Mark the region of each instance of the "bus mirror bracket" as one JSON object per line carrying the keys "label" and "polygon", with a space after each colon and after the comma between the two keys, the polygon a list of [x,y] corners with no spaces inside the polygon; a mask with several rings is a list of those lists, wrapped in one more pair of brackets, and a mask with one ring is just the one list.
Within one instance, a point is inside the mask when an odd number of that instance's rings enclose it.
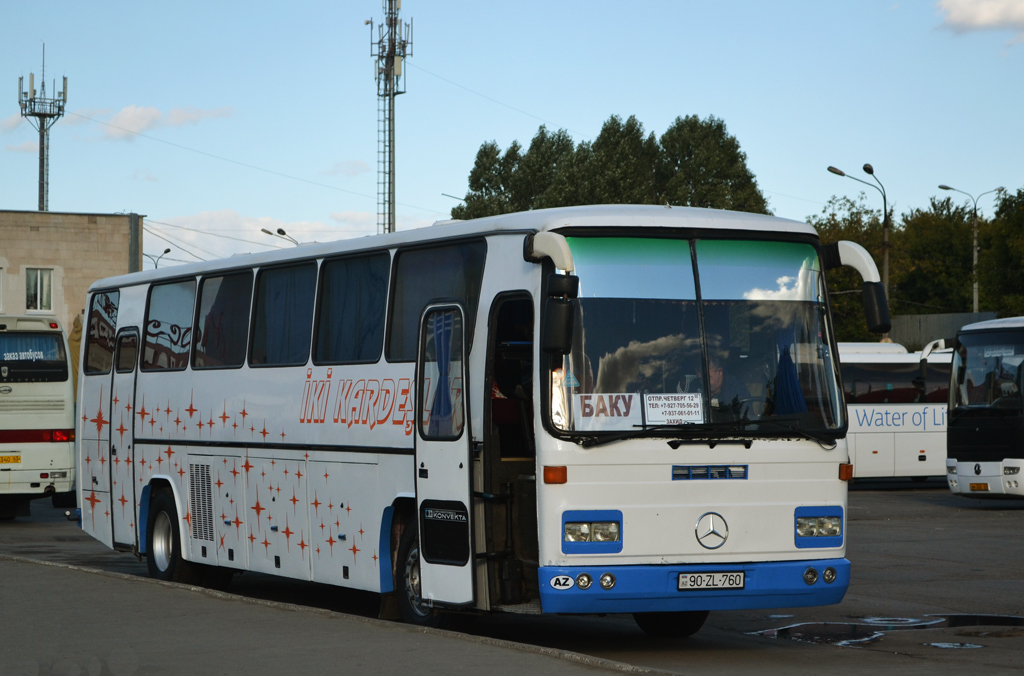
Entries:
{"label": "bus mirror bracket", "polygon": [[891,330],[891,321],[886,294],[876,264],[864,247],[852,241],[842,240],[822,247],[822,260],[826,270],[844,266],[851,266],[860,274],[863,281],[862,297],[868,329],[873,333],[886,333]]}
{"label": "bus mirror bracket", "polygon": [[565,237],[559,233],[545,231],[532,234],[527,237],[524,244],[524,259],[530,262],[539,263],[549,258],[557,270],[563,270],[569,274],[574,273],[574,263],[571,251]]}

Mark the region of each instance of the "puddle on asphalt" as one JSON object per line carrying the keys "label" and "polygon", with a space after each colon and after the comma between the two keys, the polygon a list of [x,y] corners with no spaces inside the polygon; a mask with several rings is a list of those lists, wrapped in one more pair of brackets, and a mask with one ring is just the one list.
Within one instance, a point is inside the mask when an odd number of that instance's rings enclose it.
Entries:
{"label": "puddle on asphalt", "polygon": [[[851,647],[867,645],[879,640],[889,632],[926,629],[972,627],[1024,627],[1024,617],[1018,616],[978,614],[951,614],[946,616],[927,616],[923,618],[869,617],[856,622],[830,622],[802,623],[749,633],[770,638],[782,638],[804,642]],[[1019,631],[957,632],[961,635],[979,638],[986,637],[996,638],[1022,635]],[[926,643],[922,645],[943,649],[977,649],[985,646],[972,643]]]}

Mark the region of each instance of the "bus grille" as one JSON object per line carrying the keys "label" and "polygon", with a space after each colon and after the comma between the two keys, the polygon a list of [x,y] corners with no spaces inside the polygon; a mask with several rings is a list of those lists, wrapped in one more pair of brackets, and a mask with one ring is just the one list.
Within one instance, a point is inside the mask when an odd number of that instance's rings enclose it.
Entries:
{"label": "bus grille", "polygon": [[208,541],[214,541],[212,497],[210,470],[210,464],[189,464],[190,489],[191,533],[193,538]]}
{"label": "bus grille", "polygon": [[672,480],[679,480],[735,479],[748,479],[748,465],[706,465],[686,466],[674,465],[672,469]]}
{"label": "bus grille", "polygon": [[20,399],[18,400],[0,400],[0,412],[57,412],[65,410],[65,401],[62,399],[48,399],[42,400],[38,399],[32,400]]}

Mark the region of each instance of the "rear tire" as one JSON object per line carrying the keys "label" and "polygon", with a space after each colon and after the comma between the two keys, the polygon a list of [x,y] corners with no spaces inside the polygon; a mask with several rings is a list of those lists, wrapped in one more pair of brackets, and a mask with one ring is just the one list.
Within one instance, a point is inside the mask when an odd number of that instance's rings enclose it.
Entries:
{"label": "rear tire", "polygon": [[420,562],[417,524],[413,521],[405,526],[398,549],[396,577],[397,600],[401,617],[404,622],[418,626],[439,627],[442,622],[442,617],[437,610],[426,605],[422,604],[421,593]]}
{"label": "rear tire", "polygon": [[634,613],[633,617],[639,627],[650,636],[658,638],[686,638],[698,632],[704,624],[710,611],[682,611],[680,612],[662,612]]}
{"label": "rear tire", "polygon": [[151,500],[147,526],[147,565],[150,576],[157,579],[195,585],[201,584],[203,577],[202,568],[184,560],[181,554],[181,544],[178,514],[172,492],[165,487],[155,491]]}

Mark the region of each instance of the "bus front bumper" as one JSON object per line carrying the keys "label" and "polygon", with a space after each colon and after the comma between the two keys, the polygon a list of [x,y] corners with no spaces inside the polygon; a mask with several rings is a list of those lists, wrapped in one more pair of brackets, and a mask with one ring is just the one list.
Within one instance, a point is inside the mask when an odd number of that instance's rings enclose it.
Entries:
{"label": "bus front bumper", "polygon": [[972,498],[1024,498],[1024,459],[1005,459],[1000,462],[975,462],[967,461],[959,462],[951,457],[947,462],[947,483],[952,493]]}
{"label": "bus front bumper", "polygon": [[[538,572],[542,608],[545,613],[585,614],[756,609],[819,606],[839,603],[846,593],[850,578],[850,561],[843,558],[781,562],[692,565],[585,566],[541,567]],[[741,571],[745,574],[743,589],[698,589],[679,591],[679,576],[700,573],[728,573]],[[600,584],[601,577],[608,573],[615,577],[614,587],[605,590]],[[577,581],[585,572],[593,582],[587,589],[581,589]],[[824,581],[825,571],[830,568],[836,572],[835,579],[830,584]],[[816,572],[813,584],[808,584],[804,577],[809,568]]]}

